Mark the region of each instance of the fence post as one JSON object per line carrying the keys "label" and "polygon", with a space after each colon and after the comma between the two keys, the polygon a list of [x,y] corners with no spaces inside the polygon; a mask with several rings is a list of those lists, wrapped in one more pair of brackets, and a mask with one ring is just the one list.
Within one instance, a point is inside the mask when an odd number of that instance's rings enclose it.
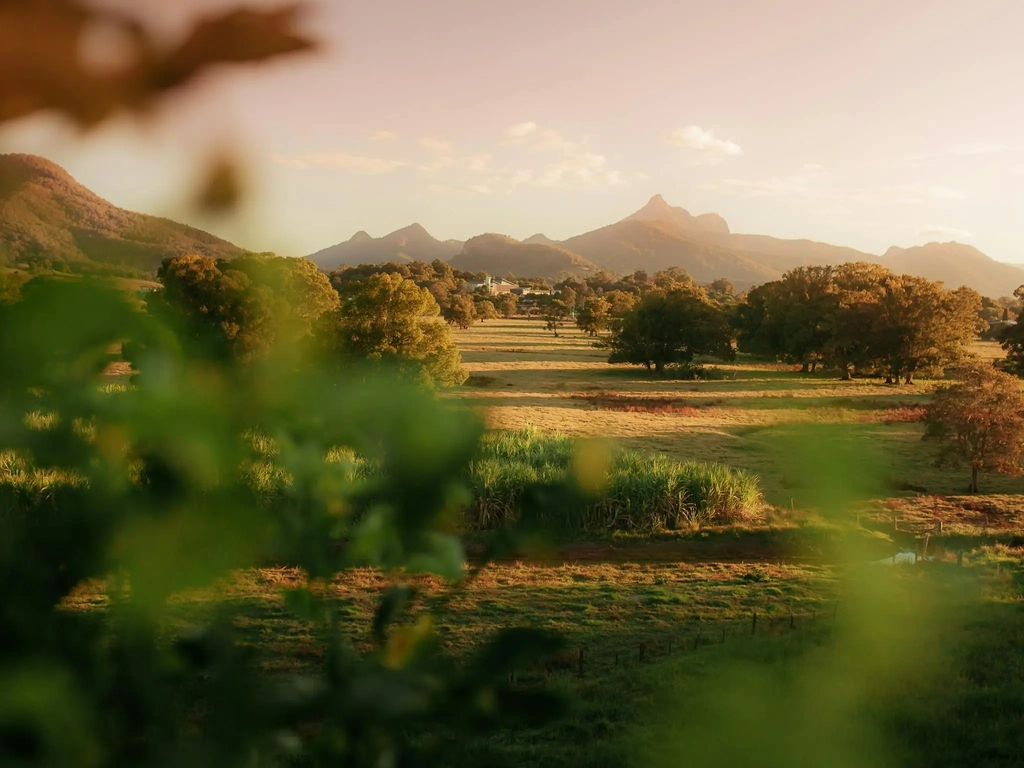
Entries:
{"label": "fence post", "polygon": [[752,615],[752,629],[751,634],[752,636],[756,635],[757,618],[757,614],[755,611]]}
{"label": "fence post", "polygon": [[694,650],[697,650],[700,641],[701,635],[701,628],[698,628],[698,632],[695,637],[694,640]]}
{"label": "fence post", "polygon": [[639,661],[643,663],[645,651],[645,646],[642,642],[639,645]]}
{"label": "fence post", "polygon": [[584,673],[584,650],[581,646],[578,653],[578,673],[579,677],[582,677]]}

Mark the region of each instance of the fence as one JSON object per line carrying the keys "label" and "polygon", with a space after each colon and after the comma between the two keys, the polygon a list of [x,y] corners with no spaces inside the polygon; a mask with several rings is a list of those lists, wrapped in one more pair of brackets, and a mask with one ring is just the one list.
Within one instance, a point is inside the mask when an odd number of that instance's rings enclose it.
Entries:
{"label": "fence", "polygon": [[[700,623],[688,632],[638,638],[612,648],[580,645],[568,652],[550,660],[540,669],[522,670],[529,678],[541,674],[546,679],[555,674],[571,674],[579,678],[592,677],[647,663],[657,659],[695,651],[705,646],[723,644],[733,640],[778,636],[821,625],[823,621],[835,621],[839,614],[839,602],[832,602],[809,612],[780,614],[752,612],[748,619],[724,622]],[[515,671],[509,675],[509,684],[520,682]]]}

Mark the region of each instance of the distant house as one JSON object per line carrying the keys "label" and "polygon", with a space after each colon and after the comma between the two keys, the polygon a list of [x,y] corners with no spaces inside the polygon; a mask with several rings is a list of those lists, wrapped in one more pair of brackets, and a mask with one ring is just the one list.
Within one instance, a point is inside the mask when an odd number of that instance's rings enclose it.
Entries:
{"label": "distant house", "polygon": [[521,297],[532,296],[549,296],[554,294],[553,290],[546,288],[518,287],[510,291],[513,293]]}
{"label": "distant house", "polygon": [[521,290],[518,284],[501,278],[494,278],[488,277],[484,282],[467,282],[466,287],[467,292],[473,293],[484,287],[489,295],[498,295],[512,293],[516,293]]}

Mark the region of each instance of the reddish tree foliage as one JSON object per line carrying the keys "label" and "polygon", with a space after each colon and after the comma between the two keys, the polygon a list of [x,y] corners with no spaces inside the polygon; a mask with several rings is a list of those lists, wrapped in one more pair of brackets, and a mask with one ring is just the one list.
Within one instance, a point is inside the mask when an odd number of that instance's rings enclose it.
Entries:
{"label": "reddish tree foliage", "polygon": [[1024,398],[1020,390],[1020,383],[1015,377],[991,367],[978,364],[965,367],[958,372],[958,381],[938,388],[927,412],[925,438],[937,441],[940,447],[937,465],[952,467],[970,466],[971,471],[970,492],[977,493],[979,472],[992,472],[1016,476],[1024,475]]}

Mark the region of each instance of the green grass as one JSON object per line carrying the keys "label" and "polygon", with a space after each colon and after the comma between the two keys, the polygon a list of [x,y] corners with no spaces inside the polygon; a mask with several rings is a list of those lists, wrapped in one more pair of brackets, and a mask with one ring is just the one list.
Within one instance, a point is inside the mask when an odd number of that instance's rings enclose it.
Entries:
{"label": "green grass", "polygon": [[[763,501],[757,477],[720,465],[695,462],[678,463],[666,457],[619,449],[610,452],[606,479],[599,478],[594,497],[582,503],[547,510],[549,517],[538,521],[545,528],[592,534],[619,530],[653,532],[699,524],[721,524],[756,519],[762,511]],[[465,519],[471,530],[490,530],[516,524],[518,504],[530,487],[558,482],[572,476],[578,450],[576,441],[561,435],[545,435],[534,428],[494,433],[485,438],[481,455],[472,465],[469,476],[475,500]]]}

